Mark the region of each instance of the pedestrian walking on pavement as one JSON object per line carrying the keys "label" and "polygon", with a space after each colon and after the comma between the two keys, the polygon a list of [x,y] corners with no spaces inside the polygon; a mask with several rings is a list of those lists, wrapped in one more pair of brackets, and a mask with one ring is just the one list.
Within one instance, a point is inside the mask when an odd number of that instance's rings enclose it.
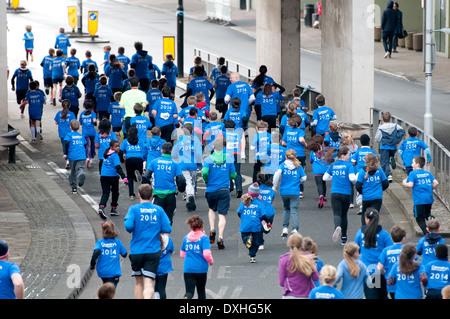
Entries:
{"label": "pedestrian walking on pavement", "polygon": [[167,215],[161,207],[152,203],[153,191],[152,187],[146,183],[139,186],[139,193],[140,204],[134,205],[130,207],[124,220],[124,224],[126,231],[132,234],[130,245],[130,258],[132,271],[132,275],[135,279],[135,290],[134,295],[135,299],[152,299],[154,294],[154,283],[160,262],[161,246],[160,234],[170,234],[172,231],[171,223]]}
{"label": "pedestrian walking on pavement", "polygon": [[213,264],[214,261],[212,256],[210,243],[207,236],[204,232],[204,223],[200,216],[194,215],[189,218],[186,223],[190,228],[190,232],[184,237],[180,251],[180,257],[184,259],[183,272],[186,292],[185,295],[185,299],[193,299],[195,288],[197,291],[198,299],[206,299],[206,289],[205,289],[207,280],[208,266]]}
{"label": "pedestrian walking on pavement", "polygon": [[396,10],[397,16],[397,24],[394,33],[393,43],[392,50],[393,53],[398,53],[397,49],[398,45],[398,39],[403,36],[403,15],[402,11],[399,10],[399,6],[398,2],[395,2],[393,8],[395,12]]}
{"label": "pedestrian walking on pavement", "polygon": [[1,240],[0,241],[0,299],[24,299],[24,285],[23,280],[19,266],[16,264],[8,261],[9,255],[10,254],[9,245],[5,241]]}
{"label": "pedestrian walking on pavement", "polygon": [[382,34],[382,39],[385,52],[385,58],[391,58],[393,43],[394,36],[396,29],[398,21],[398,17],[397,13],[394,9],[394,1],[388,1],[386,9],[383,11],[381,24]]}

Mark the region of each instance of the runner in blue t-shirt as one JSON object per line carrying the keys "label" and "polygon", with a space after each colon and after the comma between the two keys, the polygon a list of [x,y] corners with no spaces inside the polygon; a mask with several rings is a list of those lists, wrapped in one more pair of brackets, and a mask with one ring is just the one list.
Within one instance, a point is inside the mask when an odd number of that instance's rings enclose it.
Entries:
{"label": "runner in blue t-shirt", "polygon": [[166,53],[166,59],[164,64],[163,65],[161,74],[167,79],[167,84],[166,84],[171,90],[172,94],[175,94],[176,84],[176,79],[178,75],[178,69],[176,65],[175,65],[173,61],[174,61],[172,54],[168,53],[167,55]]}
{"label": "runner in blue t-shirt", "polygon": [[1,281],[0,290],[0,299],[24,299],[24,285],[20,269],[18,265],[14,263],[8,261],[10,251],[9,246],[4,240],[0,240],[0,283]]}
{"label": "runner in blue t-shirt", "polygon": [[90,168],[91,161],[95,158],[95,139],[96,131],[95,127],[97,120],[96,113],[92,111],[93,105],[93,100],[84,100],[84,106],[85,110],[80,114],[79,121],[82,128],[82,134],[86,141],[86,154],[87,160],[86,162],[87,168]]}
{"label": "runner in blue t-shirt", "polygon": [[[70,103],[68,100],[63,100],[62,103],[62,110],[57,112],[54,118],[55,124],[58,125],[58,135],[61,141],[63,154],[65,153],[65,149],[66,145],[65,144],[64,139],[67,134],[71,132],[70,125],[71,121],[77,119],[76,115],[73,112],[69,111]],[[66,169],[70,168],[69,167],[69,163],[67,159],[66,165]]]}
{"label": "runner in blue t-shirt", "polygon": [[71,45],[69,37],[66,34],[65,36],[65,32],[64,28],[60,28],[59,30],[59,34],[56,38],[54,47],[56,48],[54,49],[61,49],[63,53],[63,56],[66,57],[67,55],[67,51],[68,47],[71,47]]}
{"label": "runner in blue t-shirt", "polygon": [[316,133],[325,136],[326,133],[329,132],[329,124],[331,120],[336,120],[337,116],[331,108],[325,106],[325,99],[323,95],[319,95],[316,99],[316,103],[318,107],[313,113],[313,118],[312,116],[313,121],[310,126],[316,126]]}
{"label": "runner in blue t-shirt", "polygon": [[108,113],[108,109],[111,102],[113,98],[113,92],[109,86],[107,85],[108,79],[106,76],[101,76],[99,79],[100,86],[95,89],[93,96],[96,102],[96,110],[100,119],[105,118],[110,118],[110,114]]}
{"label": "runner in blue t-shirt", "polygon": [[431,152],[429,146],[427,145],[421,140],[416,137],[418,132],[416,127],[410,127],[408,130],[409,138],[404,140],[400,145],[398,151],[400,157],[402,158],[404,167],[407,175],[413,170],[412,166],[413,158],[416,156],[422,156],[422,149],[426,155],[427,165],[431,164]]}
{"label": "runner in blue t-shirt", "polygon": [[77,85],[79,78],[79,72],[81,65],[80,60],[75,56],[77,52],[77,51],[74,47],[70,52],[71,56],[67,58],[66,57],[67,75],[73,76],[74,80],[74,84]]}
{"label": "runner in blue t-shirt", "polygon": [[70,123],[71,132],[67,133],[64,139],[65,146],[63,156],[63,158],[69,161],[70,172],[69,177],[69,184],[72,189],[72,193],[77,193],[77,178],[78,180],[78,186],[82,187],[84,183],[86,177],[84,172],[84,168],[86,160],[86,153],[85,144],[87,143],[85,138],[78,131],[80,127],[80,123],[76,120],[72,120]]}
{"label": "runner in blue t-shirt", "polygon": [[448,260],[448,247],[444,244],[438,244],[436,247],[436,260],[424,265],[426,274],[427,272],[428,282],[426,286],[426,299],[442,299],[442,289],[450,284],[450,264]]}
{"label": "runner in blue t-shirt", "polygon": [[28,104],[29,121],[29,125],[31,133],[32,138],[31,143],[37,143],[37,136],[41,134],[41,120],[43,111],[43,107],[46,102],[45,96],[41,90],[37,90],[37,86],[36,82],[31,82],[29,86],[30,90],[26,93],[25,98],[23,104]]}
{"label": "runner in blue t-shirt", "polygon": [[225,103],[228,104],[235,98],[239,98],[240,102],[240,111],[245,118],[246,116],[246,120],[244,120],[243,127],[246,131],[248,122],[250,118],[251,112],[251,104],[255,101],[255,97],[251,88],[249,84],[240,81],[240,76],[238,72],[233,72],[230,76],[231,85],[227,89],[225,97]]}

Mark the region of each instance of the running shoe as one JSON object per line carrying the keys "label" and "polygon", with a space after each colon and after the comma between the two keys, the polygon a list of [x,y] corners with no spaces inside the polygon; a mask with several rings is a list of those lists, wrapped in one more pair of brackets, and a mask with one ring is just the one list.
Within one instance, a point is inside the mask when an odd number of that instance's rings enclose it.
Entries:
{"label": "running shoe", "polygon": [[250,263],[256,263],[256,258],[254,257],[250,257]]}
{"label": "running shoe", "polygon": [[325,196],[321,195],[319,197],[318,207],[319,209],[323,208],[324,202],[324,197]]}
{"label": "running shoe", "polygon": [[103,220],[107,219],[107,216],[104,209],[106,208],[103,206],[99,206],[98,211],[98,213],[101,219],[105,219]]}
{"label": "running shoe", "polygon": [[119,212],[118,212],[116,207],[111,207],[110,215],[113,216],[118,216],[120,215]]}
{"label": "running shoe", "polygon": [[142,176],[140,172],[138,171],[140,170],[135,170],[135,177],[137,182],[140,183],[142,182]]}
{"label": "running shoe", "polygon": [[211,245],[212,244],[215,242],[216,234],[215,230],[211,230],[210,233],[209,237]]}
{"label": "running shoe", "polygon": [[86,176],[85,174],[81,174],[78,179],[78,186],[81,187],[84,185],[85,180]]}
{"label": "running shoe", "polygon": [[225,248],[225,247],[223,243],[223,239],[221,238],[219,238],[217,242],[218,248],[220,250],[226,249]]}
{"label": "running shoe", "polygon": [[282,232],[281,237],[287,237],[288,235],[288,228],[284,227],[286,228],[283,228]]}
{"label": "running shoe", "polygon": [[392,168],[392,169],[396,169],[396,162],[394,157],[390,157],[390,164]]}
{"label": "running shoe", "polygon": [[333,232],[332,238],[333,242],[336,242],[339,238],[341,235],[342,230],[340,226],[337,226],[335,229],[334,234]]}

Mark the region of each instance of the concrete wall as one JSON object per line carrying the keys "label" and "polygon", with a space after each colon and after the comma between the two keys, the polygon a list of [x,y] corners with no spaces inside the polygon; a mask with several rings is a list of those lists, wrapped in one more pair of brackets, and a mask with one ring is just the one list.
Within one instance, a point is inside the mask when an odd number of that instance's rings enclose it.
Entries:
{"label": "concrete wall", "polygon": [[256,55],[257,69],[261,65],[266,65],[268,69],[268,75],[274,78],[275,81],[283,86],[288,90],[293,88],[300,83],[300,4],[298,0],[259,0],[256,4],[256,26],[257,30],[256,49]]}
{"label": "concrete wall", "polygon": [[338,116],[338,120],[345,123],[366,124],[370,122],[370,107],[373,107],[374,99],[374,53],[373,26],[369,23],[371,14],[368,9],[374,0],[323,0],[322,35],[322,86],[321,91],[327,100],[326,105],[332,108]]}

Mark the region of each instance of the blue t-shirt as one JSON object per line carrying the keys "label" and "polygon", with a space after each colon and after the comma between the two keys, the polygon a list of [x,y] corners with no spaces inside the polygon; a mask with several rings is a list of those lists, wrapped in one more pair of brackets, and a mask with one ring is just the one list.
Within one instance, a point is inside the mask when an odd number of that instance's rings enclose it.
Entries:
{"label": "blue t-shirt", "polygon": [[192,89],[192,95],[195,95],[194,96],[198,93],[202,92],[203,93],[205,97],[205,101],[208,105],[210,104],[209,93],[210,90],[213,89],[213,85],[211,83],[207,78],[203,77],[196,77],[190,81],[188,85],[188,89]]}
{"label": "blue t-shirt", "polygon": [[96,105],[97,111],[108,111],[108,109],[112,100],[113,95],[114,95],[110,87],[106,86],[99,86],[99,87],[95,89],[93,96],[96,100]]}
{"label": "blue t-shirt", "polygon": [[145,111],[150,111],[152,110],[154,105],[157,100],[162,99],[162,94],[160,90],[155,88],[150,90],[147,93],[146,98],[148,102],[148,104],[146,108],[149,108]]}
{"label": "blue t-shirt", "polygon": [[55,57],[52,61],[51,67],[52,73],[52,79],[64,79],[65,67],[65,61],[63,58],[59,57]]}
{"label": "blue t-shirt", "polygon": [[337,269],[337,279],[334,287],[342,280],[342,284],[340,290],[344,297],[344,299],[364,299],[364,283],[369,275],[366,266],[358,259],[354,260],[359,268],[359,273],[358,277],[353,277],[350,272],[348,262],[344,259],[338,264]]}
{"label": "blue t-shirt", "polygon": [[130,255],[138,254],[156,253],[161,250],[160,234],[163,233],[169,234],[172,230],[171,223],[166,213],[160,206],[148,202],[144,202],[130,207],[127,214],[124,219],[124,224],[126,231],[133,234],[130,243]]}
{"label": "blue t-shirt", "polygon": [[108,65],[106,66],[105,67],[105,74],[108,78],[108,86],[111,88],[118,89],[122,89],[123,85],[123,81],[126,77],[126,74],[121,67],[118,68],[110,66],[112,65]]}
{"label": "blue t-shirt", "polygon": [[248,207],[241,203],[237,210],[238,214],[239,212],[241,221],[240,225],[239,232],[261,232],[262,227],[261,223],[261,219],[264,214],[265,216],[263,201],[258,198],[253,199]]}
{"label": "blue t-shirt", "polygon": [[62,111],[58,111],[56,115],[55,116],[54,120],[58,125],[58,134],[59,138],[65,138],[66,135],[71,132],[70,123],[72,120],[76,120],[76,117],[74,113],[70,111],[67,112],[67,116],[63,119],[62,117],[61,119]]}
{"label": "blue t-shirt", "polygon": [[314,121],[317,121],[316,129],[316,133],[319,134],[324,134],[329,131],[329,124],[335,115],[334,111],[330,108],[323,106],[321,106],[313,112],[313,117],[312,117]]}
{"label": "blue t-shirt", "polygon": [[269,158],[270,154],[270,150],[272,137],[270,133],[266,132],[261,132],[263,133],[258,133],[253,137],[250,145],[251,147],[255,147],[254,152],[255,152],[254,157],[255,160],[266,160]]}
{"label": "blue t-shirt", "polygon": [[28,110],[29,112],[29,118],[33,120],[39,120],[42,118],[43,106],[46,100],[45,95],[40,91],[35,90],[35,91],[28,90],[27,94],[26,92],[25,100],[27,100],[29,104]]}
{"label": "blue t-shirt", "polygon": [[96,118],[96,114],[95,112],[91,111],[89,115],[86,115],[86,111],[83,111],[80,115],[79,120],[82,127],[82,134],[84,137],[91,136],[95,136],[96,132],[95,128],[94,121]]}
{"label": "blue t-shirt", "polygon": [[366,171],[363,169],[359,169],[357,177],[357,182],[361,182],[363,184],[362,195],[362,200],[367,201],[379,199],[382,199],[383,195],[383,191],[382,184],[383,181],[387,180],[386,176],[384,172],[381,168],[378,168],[372,176],[370,173],[366,179]]}
{"label": "blue t-shirt", "polygon": [[66,99],[70,101],[71,106],[75,107],[79,106],[79,99],[80,99],[82,95],[78,87],[79,86],[74,85],[69,87],[69,86],[66,85],[63,89],[62,92],[62,99]]}
{"label": "blue t-shirt", "polygon": [[354,174],[354,169],[351,163],[343,160],[339,160],[332,163],[328,169],[327,173],[332,176],[332,180],[331,193],[343,194],[347,195],[351,195],[352,182],[350,181],[349,176],[350,174]]}
{"label": "blue t-shirt", "polygon": [[120,150],[123,151],[126,155],[125,159],[132,158],[139,158],[144,160],[146,157],[146,150],[144,146],[144,142],[143,141],[139,141],[136,145],[133,145],[128,142],[128,139],[126,139],[121,143]]}
{"label": "blue t-shirt", "polygon": [[235,108],[232,108],[232,107],[228,109],[224,117],[224,121],[231,120],[235,123],[235,128],[243,128],[243,122],[242,118],[247,115],[246,114],[242,112],[242,107],[238,112]]}
{"label": "blue t-shirt", "polygon": [[270,155],[269,159],[263,167],[264,173],[269,174],[274,174],[278,169],[280,165],[284,162],[287,149],[287,148],[281,145],[277,144],[271,144],[270,151]]}
{"label": "blue t-shirt", "polygon": [[44,57],[40,64],[43,68],[43,77],[44,79],[48,79],[51,78],[52,73],[51,68],[50,69],[52,63],[53,57],[49,55]]}
{"label": "blue t-shirt", "polygon": [[414,170],[408,175],[407,182],[413,182],[414,184],[412,191],[412,196],[414,205],[418,205],[431,204],[434,202],[433,193],[433,182],[435,179],[431,173],[426,171],[422,169]]}
{"label": "blue t-shirt", "polygon": [[152,62],[152,58],[145,51],[145,55],[142,50],[141,54],[137,53],[132,56],[131,60],[131,64],[133,68],[134,68],[136,72],[136,76],[140,79],[142,78],[149,79],[150,74],[149,76],[150,71],[149,70],[149,66],[153,64]]}
{"label": "blue t-shirt", "polygon": [[327,171],[330,166],[330,165],[324,156],[323,156],[319,159],[316,153],[312,151],[311,150],[309,160],[312,165],[312,175],[324,175]]}
{"label": "blue t-shirt", "polygon": [[208,147],[208,148],[211,152],[213,149],[213,145],[215,138],[219,135],[224,133],[225,129],[225,124],[221,122],[211,122],[206,125],[205,130],[206,139]]}
{"label": "blue t-shirt", "polygon": [[17,264],[5,261],[0,261],[0,299],[16,299],[14,290],[14,286],[11,277],[14,273],[21,274],[20,268]]}
{"label": "blue t-shirt", "polygon": [[81,67],[83,69],[83,73],[87,73],[88,72],[88,68],[89,64],[94,64],[95,68],[97,69],[95,70],[98,70],[98,66],[96,62],[91,59],[87,59],[82,62]]}
{"label": "blue t-shirt", "polygon": [[67,55],[67,48],[71,46],[70,40],[68,36],[64,34],[61,34],[56,37],[55,46],[53,46],[57,49],[61,49],[63,51],[63,55]]}
{"label": "blue t-shirt", "polygon": [[101,252],[97,262],[96,268],[97,272],[99,278],[108,278],[119,277],[122,275],[120,263],[120,256],[125,257],[127,253],[127,249],[123,244],[118,238],[112,238],[104,239],[102,238],[96,242],[94,250],[99,249]]}
{"label": "blue t-shirt", "polygon": [[177,161],[180,165],[182,171],[189,170],[196,171],[198,166],[202,161],[202,148],[200,140],[194,135],[190,136],[183,135],[178,139],[173,148],[172,153],[172,157],[177,159]]}
{"label": "blue t-shirt", "polygon": [[292,128],[288,126],[284,131],[282,141],[286,143],[287,143],[286,148],[288,149],[292,149],[296,152],[296,156],[298,157],[305,156],[305,154],[304,145],[300,142],[300,138],[305,137],[305,132],[303,129],[297,128]]}
{"label": "blue t-shirt", "polygon": [[335,139],[332,139],[331,133],[329,134],[327,134],[324,139],[324,144],[330,148],[335,148],[338,150],[341,144],[342,140],[342,136],[340,133],[335,141]]}
{"label": "blue t-shirt", "polygon": [[260,197],[263,203],[263,205],[265,210],[265,214],[268,218],[269,217],[273,216],[276,212],[274,208],[272,203],[276,196],[275,191],[270,187],[264,184],[263,184],[261,185],[260,186]]}
{"label": "blue t-shirt", "polygon": [[209,156],[204,160],[203,165],[203,169],[207,168],[209,171],[208,180],[206,184],[206,192],[215,192],[221,189],[230,187],[230,174],[235,173],[234,159],[228,155],[224,163],[220,165],[216,164],[213,160],[211,156]]}
{"label": "blue t-shirt", "polygon": [[32,76],[32,72],[28,69],[24,70],[18,69],[16,69],[13,75],[13,79],[14,77],[16,82],[15,88],[16,90],[20,90],[24,91],[29,89],[29,82],[33,79]]}
{"label": "blue t-shirt", "polygon": [[111,116],[111,126],[115,128],[122,127],[125,114],[125,109],[120,107],[120,106],[119,102],[111,102],[108,109],[108,112]]}
{"label": "blue t-shirt", "polygon": [[231,82],[230,78],[226,75],[220,75],[216,77],[215,78],[215,85],[216,99],[224,99],[228,88],[231,84]]}
{"label": "blue t-shirt", "polygon": [[23,37],[25,49],[29,50],[33,50],[34,48],[34,36],[32,32],[28,32],[24,33],[24,39]]}
{"label": "blue t-shirt", "polygon": [[110,143],[111,141],[116,139],[116,137],[115,133],[111,131],[109,135],[106,137],[101,137],[99,132],[96,133],[95,140],[95,144],[99,144],[98,154],[98,158],[99,160],[103,160],[103,156],[105,151],[110,147]]}
{"label": "blue t-shirt", "polygon": [[161,156],[161,151],[162,145],[167,142],[159,136],[154,136],[152,137],[147,139],[146,143],[145,141],[145,146],[147,150],[147,157],[146,161],[147,169],[150,164],[152,160],[157,158]]}
{"label": "blue t-shirt", "polygon": [[85,74],[83,78],[82,79],[82,84],[84,85],[85,89],[85,94],[95,93],[94,92],[99,82],[99,74],[96,74],[95,78],[91,78]]}
{"label": "blue t-shirt", "polygon": [[364,167],[365,167],[365,159],[368,154],[373,154],[377,156],[377,153],[369,147],[367,146],[362,146],[362,147],[352,154],[352,159],[351,157],[352,162],[356,162],[355,169],[356,173],[360,169]]}
{"label": "blue t-shirt", "polygon": [[429,148],[423,141],[415,137],[410,137],[402,142],[399,147],[399,151],[402,155],[401,156],[403,161],[404,167],[410,167],[412,166],[413,158],[416,156],[421,156],[421,151],[426,149]]}
{"label": "blue t-shirt", "polygon": [[[439,244],[445,244],[445,240],[437,234],[435,233],[430,233],[421,238],[416,246],[417,252],[417,254],[422,256],[422,264],[425,265],[435,260],[437,260],[436,253],[436,246]],[[432,237],[432,240],[428,240],[431,239]]]}
{"label": "blue t-shirt", "polygon": [[372,247],[368,248],[364,246],[365,240],[364,235],[364,231],[367,226],[365,225],[357,231],[355,238],[355,242],[360,248],[360,252],[361,260],[368,268],[369,273],[378,272],[377,267],[379,260],[380,255],[385,248],[394,244],[389,233],[386,230],[380,228],[376,235],[376,247]]}
{"label": "blue t-shirt", "polygon": [[272,115],[276,116],[279,112],[279,103],[281,98],[282,98],[279,92],[280,91],[276,91],[274,92],[273,92],[267,96],[265,95],[261,92],[256,95],[259,97],[261,104],[261,115],[264,116],[268,115]]}
{"label": "blue t-shirt", "polygon": [[230,96],[230,102],[233,98],[237,97],[239,98],[241,102],[240,111],[245,116],[249,117],[251,113],[251,109],[248,102],[249,98],[253,95],[253,92],[249,84],[245,83],[241,81],[239,81],[232,84],[227,88],[226,95]]}
{"label": "blue t-shirt", "polygon": [[229,157],[234,159],[234,154],[240,155],[241,153],[242,141],[242,137],[244,133],[243,129],[241,128],[232,129],[228,128],[225,132],[226,146],[226,152]]}
{"label": "blue t-shirt", "polygon": [[80,61],[77,57],[73,56],[66,58],[67,71],[67,75],[70,75],[74,77],[78,77],[79,75],[79,69],[81,65]]}
{"label": "blue t-shirt", "polygon": [[100,174],[101,176],[114,177],[118,176],[118,172],[117,171],[116,166],[120,166],[121,162],[118,154],[114,152],[114,153],[110,154],[107,158],[103,158],[103,162]]}
{"label": "blue t-shirt", "polygon": [[306,175],[301,164],[298,168],[290,169],[284,161],[280,166],[281,174],[280,186],[279,191],[280,195],[300,195],[300,187],[301,179],[306,176]]}
{"label": "blue t-shirt", "polygon": [[436,260],[424,265],[425,270],[427,274],[428,282],[426,289],[431,289],[442,290],[446,286],[450,284],[450,263],[446,260]]}
{"label": "blue t-shirt", "polygon": [[344,297],[342,293],[338,290],[336,288],[324,285],[322,285],[311,290],[309,297],[309,299],[344,299]]}
{"label": "blue t-shirt", "polygon": [[162,74],[166,77],[167,81],[167,87],[173,88],[171,87],[176,87],[176,78],[178,75],[178,70],[177,66],[172,63],[173,64],[170,64],[164,63],[162,69]]}
{"label": "blue t-shirt", "polygon": [[175,180],[176,176],[183,175],[179,164],[174,161],[169,155],[163,155],[151,161],[151,162],[147,167],[147,169],[153,172],[154,178],[154,191],[169,191],[176,192],[177,190]]}
{"label": "blue t-shirt", "polygon": [[138,131],[138,137],[139,141],[145,142],[147,139],[147,132],[152,126],[152,124],[148,118],[144,116],[135,116],[130,119],[130,125],[135,125]]}
{"label": "blue t-shirt", "polygon": [[116,60],[121,63],[122,63],[124,67],[123,68],[124,73],[127,74],[128,68],[131,61],[129,57],[125,55],[121,54],[119,54],[116,56]]}
{"label": "blue t-shirt", "polygon": [[175,122],[174,115],[177,114],[177,107],[174,101],[171,100],[167,98],[163,98],[156,101],[153,107],[153,110],[156,110],[157,113],[155,119],[155,126],[162,127],[176,123]]}
{"label": "blue t-shirt", "polygon": [[74,131],[70,131],[65,137],[64,140],[69,142],[68,149],[68,154],[67,158],[69,161],[84,160],[86,159],[86,153],[85,144],[87,143],[85,138],[79,133]]}
{"label": "blue t-shirt", "polygon": [[157,273],[157,276],[162,276],[168,274],[169,272],[174,270],[171,259],[171,255],[173,254],[174,250],[174,246],[173,241],[171,237],[168,237],[168,243],[165,249],[161,251],[160,260]]}
{"label": "blue t-shirt", "polygon": [[188,235],[186,235],[183,240],[181,250],[185,252],[183,272],[186,273],[208,273],[208,263],[203,255],[203,251],[206,250],[211,249],[209,239],[206,235],[197,240],[198,241],[193,242],[188,239]]}
{"label": "blue t-shirt", "polygon": [[395,294],[395,299],[422,299],[423,295],[422,286],[420,280],[421,274],[425,274],[425,268],[421,264],[418,269],[411,274],[407,275],[407,274],[401,272],[399,268],[399,263],[394,264],[389,274],[389,277],[395,278],[396,287]]}
{"label": "blue t-shirt", "polygon": [[[383,249],[383,250],[379,258],[379,263],[382,264],[385,271],[385,278],[387,279],[388,276],[394,264],[397,262],[403,246],[403,244],[397,243]],[[394,293],[396,288],[395,284],[393,285],[387,285],[387,291],[390,293]]]}

